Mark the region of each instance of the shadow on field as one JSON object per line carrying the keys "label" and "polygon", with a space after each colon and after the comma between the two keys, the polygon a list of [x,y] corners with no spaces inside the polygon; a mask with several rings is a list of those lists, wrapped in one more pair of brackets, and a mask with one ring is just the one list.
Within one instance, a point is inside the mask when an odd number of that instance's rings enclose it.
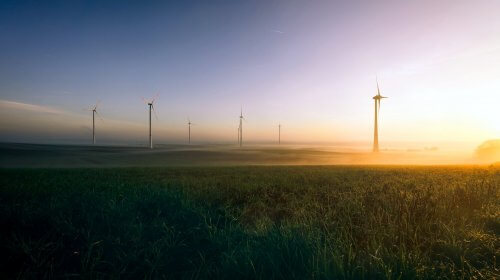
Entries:
{"label": "shadow on field", "polygon": [[0,169],[0,224],[1,228],[0,269],[2,278],[118,278],[287,279],[369,279],[494,278],[497,273],[499,213],[499,198],[500,174],[497,168],[475,168],[303,167],[226,167],[176,168],[77,169]]}
{"label": "shadow on field", "polygon": [[203,208],[189,201],[180,193],[149,182],[144,182],[139,186],[129,181],[130,177],[121,172],[102,172],[95,170],[78,170],[76,178],[73,171],[65,170],[49,171],[9,171],[8,181],[3,180],[0,223],[3,241],[0,250],[1,275],[3,279],[19,278],[57,278],[62,277],[105,278],[159,278],[166,275],[170,277],[242,279],[240,278],[266,278],[273,275],[278,278],[305,277],[307,270],[305,264],[310,255],[306,241],[299,235],[286,235],[276,228],[267,237],[251,236],[244,232],[235,221],[230,221],[222,210]]}

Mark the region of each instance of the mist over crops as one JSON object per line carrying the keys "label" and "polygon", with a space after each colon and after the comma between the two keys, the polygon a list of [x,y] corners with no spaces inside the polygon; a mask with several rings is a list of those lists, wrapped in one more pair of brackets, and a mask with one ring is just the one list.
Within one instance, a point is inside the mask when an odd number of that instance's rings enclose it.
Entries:
{"label": "mist over crops", "polygon": [[[480,153],[455,147],[441,149],[434,147],[429,147],[421,149],[384,149],[382,153],[372,153],[354,146],[288,145],[249,145],[239,148],[234,145],[167,145],[157,144],[153,150],[138,146],[89,146],[0,143],[0,167],[8,168],[19,167],[45,168],[64,167],[150,167],[173,166],[231,166],[254,165],[370,165],[378,164],[389,165],[429,165],[494,164],[500,161],[499,156],[481,148]],[[484,154],[491,156],[485,158]]]}

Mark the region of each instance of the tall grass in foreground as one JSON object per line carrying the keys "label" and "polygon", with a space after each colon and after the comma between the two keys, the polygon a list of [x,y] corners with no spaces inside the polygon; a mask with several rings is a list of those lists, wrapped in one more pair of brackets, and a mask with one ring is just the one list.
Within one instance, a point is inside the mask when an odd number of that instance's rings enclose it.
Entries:
{"label": "tall grass in foreground", "polygon": [[496,168],[436,168],[314,167],[220,167],[204,168],[13,170],[0,170],[0,278],[47,278],[51,277],[102,278],[208,278],[349,279],[476,278],[491,279],[500,277],[498,259],[500,255],[500,170]]}

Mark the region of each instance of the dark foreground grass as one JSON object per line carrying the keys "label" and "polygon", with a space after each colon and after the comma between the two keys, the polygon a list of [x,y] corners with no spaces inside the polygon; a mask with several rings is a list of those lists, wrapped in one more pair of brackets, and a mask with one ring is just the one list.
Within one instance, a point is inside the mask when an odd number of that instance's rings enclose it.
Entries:
{"label": "dark foreground grass", "polygon": [[101,169],[0,169],[0,278],[139,278],[316,279],[383,279],[476,278],[491,279],[500,277],[498,260],[500,256],[500,168],[422,167],[409,168],[341,167],[249,167],[227,168]]}

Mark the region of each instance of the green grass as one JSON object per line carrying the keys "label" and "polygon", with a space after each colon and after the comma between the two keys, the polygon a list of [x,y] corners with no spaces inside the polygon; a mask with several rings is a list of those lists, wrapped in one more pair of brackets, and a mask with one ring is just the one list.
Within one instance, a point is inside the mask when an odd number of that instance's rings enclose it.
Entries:
{"label": "green grass", "polygon": [[498,260],[500,256],[500,169],[496,167],[265,167],[256,167],[84,169],[0,169],[0,278],[136,278],[319,279],[427,279],[434,278],[457,279],[470,278],[491,279],[500,277]]}

